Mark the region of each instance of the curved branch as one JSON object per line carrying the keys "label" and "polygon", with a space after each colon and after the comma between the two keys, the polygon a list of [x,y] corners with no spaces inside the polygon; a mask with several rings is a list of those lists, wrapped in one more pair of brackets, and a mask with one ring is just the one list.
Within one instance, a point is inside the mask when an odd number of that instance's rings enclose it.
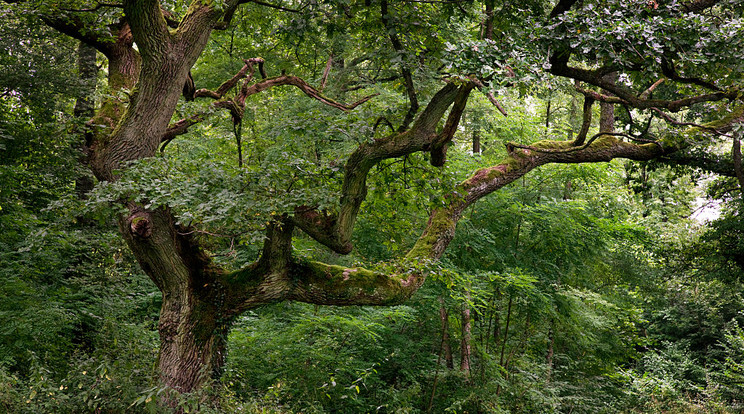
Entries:
{"label": "curved branch", "polygon": [[95,49],[108,56],[112,44],[111,40],[115,37],[111,35],[104,39],[100,34],[86,26],[83,21],[76,17],[68,16],[61,14],[55,15],[42,15],[41,18],[46,25],[64,34],[74,38],[82,42],[95,48]]}
{"label": "curved branch", "polygon": [[[399,265],[377,271],[356,267],[335,266],[318,262],[297,260],[290,257],[291,227],[270,227],[262,258],[256,264],[229,276],[230,282],[236,287],[231,294],[233,298],[244,297],[236,309],[242,310],[272,301],[286,299],[325,305],[388,305],[400,303],[409,298],[424,282],[427,273],[419,267],[428,261],[439,259],[454,236],[457,223],[465,209],[483,197],[516,180],[535,168],[550,163],[572,163],[605,162],[618,158],[637,160],[649,160],[679,151],[709,128],[722,128],[744,118],[744,105],[724,119],[707,125],[703,128],[693,127],[681,134],[666,137],[657,144],[638,144],[619,141],[611,134],[604,133],[603,138],[592,142],[583,148],[577,150],[572,141],[539,141],[524,149],[513,150],[497,165],[480,169],[445,197],[445,205],[433,211],[422,235]],[[436,106],[445,101],[452,101],[450,88],[444,87]],[[385,146],[386,142],[377,145]]]}
{"label": "curved branch", "polygon": [[675,119],[669,115],[665,113],[658,108],[652,107],[651,109],[655,111],[659,116],[669,123],[678,126],[687,126],[700,128],[716,134],[726,136],[725,132],[716,128],[689,122],[682,122]]}
{"label": "curved branch", "polygon": [[[580,149],[575,149],[573,141],[540,141],[521,149],[513,151],[497,165],[478,170],[468,179],[458,185],[445,199],[445,206],[435,209],[430,216],[425,231],[406,256],[404,263],[388,270],[374,271],[357,267],[335,266],[317,262],[303,262],[293,261],[289,266],[289,279],[283,283],[292,285],[286,292],[286,299],[325,305],[388,305],[400,303],[410,297],[424,282],[427,273],[415,265],[439,259],[454,236],[456,225],[465,209],[483,197],[516,180],[535,168],[550,163],[573,163],[606,162],[616,158],[624,158],[634,160],[651,160],[665,154],[673,153],[688,145],[691,139],[705,132],[705,128],[694,127],[679,136],[668,136],[658,144],[638,144],[619,141],[611,134],[603,133],[603,137]],[[734,111],[733,115],[714,123],[719,129],[723,123],[730,124],[744,117],[744,106]],[[414,265],[406,268],[406,264]]]}
{"label": "curved branch", "polygon": [[357,101],[350,104],[344,104],[324,96],[320,92],[305,81],[298,77],[290,75],[283,75],[278,77],[269,78],[251,85],[244,85],[240,95],[247,97],[263,91],[272,87],[286,85],[291,85],[296,87],[301,90],[304,94],[329,106],[348,112],[379,94],[375,94],[366,96]]}
{"label": "curved branch", "polygon": [[[603,77],[606,73],[620,70],[618,68],[609,66],[591,70],[568,66],[572,51],[567,45],[553,51],[549,59],[550,68],[549,72],[555,75],[581,81],[599,87],[617,97],[612,97],[598,94],[592,95],[594,99],[603,102],[623,104],[640,109],[645,109],[653,107],[662,108],[675,112],[698,103],[728,99],[735,100],[741,97],[741,90],[735,87],[721,90],[711,83],[703,80],[683,77],[677,74],[676,69],[668,62],[662,62],[662,71],[671,79],[681,83],[695,84],[716,91],[713,93],[703,94],[670,100],[654,99],[649,99],[650,92],[657,86],[658,82],[648,90],[639,94],[620,82],[614,82]],[[689,12],[698,11],[710,7],[719,2],[715,0],[692,0],[683,7],[683,12]],[[560,0],[549,17],[554,18],[568,10],[576,2],[572,0]]]}
{"label": "curved branch", "polygon": [[360,206],[366,196],[366,177],[371,168],[383,159],[394,158],[430,149],[433,141],[436,137],[436,126],[450,106],[455,101],[459,88],[449,82],[434,96],[415,122],[411,129],[402,133],[396,133],[384,138],[360,145],[350,156],[345,166],[345,172],[338,214],[331,214],[327,212],[307,211],[297,212],[292,219],[296,225],[317,241],[342,255],[352,251],[351,234]]}
{"label": "curved branch", "polygon": [[722,90],[712,83],[701,79],[684,77],[678,74],[674,64],[665,58],[661,58],[661,65],[662,73],[670,79],[680,83],[687,84],[692,84],[697,85],[711,90],[718,91]]}
{"label": "curved branch", "polygon": [[471,76],[470,78],[472,82],[476,85],[479,90],[486,95],[487,99],[493,104],[505,118],[508,114],[499,101],[494,96],[493,92],[485,90],[485,86],[476,76]]}
{"label": "curved branch", "polygon": [[634,91],[618,82],[616,83],[603,78],[603,73],[607,71],[591,70],[569,67],[565,56],[554,55],[551,59],[551,67],[550,72],[555,75],[565,77],[597,86],[617,96],[615,97],[607,96],[591,91],[582,91],[582,93],[588,94],[598,101],[629,105],[639,109],[647,109],[653,107],[663,108],[676,112],[697,103],[716,101],[726,99],[735,100],[740,97],[741,92],[737,87],[712,93],[699,95],[674,100],[646,99],[643,93],[637,96]]}

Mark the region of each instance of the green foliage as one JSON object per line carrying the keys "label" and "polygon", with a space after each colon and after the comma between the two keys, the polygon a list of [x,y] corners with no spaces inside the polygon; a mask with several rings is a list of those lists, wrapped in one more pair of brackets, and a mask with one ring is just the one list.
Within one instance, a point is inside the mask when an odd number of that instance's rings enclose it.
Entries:
{"label": "green foliage", "polygon": [[[588,2],[556,18],[556,22],[546,28],[545,38],[554,47],[562,47],[565,43],[579,56],[586,56],[588,61],[595,60],[605,64],[613,64],[620,68],[643,67],[643,78],[657,79],[661,71],[662,55],[675,61],[683,72],[693,77],[703,77],[716,73],[722,65],[740,67],[741,56],[736,53],[723,55],[716,53],[721,48],[740,44],[742,37],[741,32],[743,27],[741,11],[734,2],[723,2],[714,13],[682,13],[683,2],[649,2],[638,0],[633,2],[615,1]],[[718,78],[715,83],[722,82],[730,86],[730,80]]]}
{"label": "green foliage", "polygon": [[[303,305],[279,304],[258,314],[250,314],[242,318],[231,335],[230,357],[223,380],[241,396],[254,398],[303,412],[372,412],[380,410],[391,412],[411,401],[404,395],[417,386],[417,374],[431,367],[434,357],[425,355],[431,345],[425,334],[428,330],[414,329],[419,310],[406,306],[378,309],[359,309],[337,310],[326,308],[321,309]],[[419,346],[413,346],[411,335],[423,339]]]}

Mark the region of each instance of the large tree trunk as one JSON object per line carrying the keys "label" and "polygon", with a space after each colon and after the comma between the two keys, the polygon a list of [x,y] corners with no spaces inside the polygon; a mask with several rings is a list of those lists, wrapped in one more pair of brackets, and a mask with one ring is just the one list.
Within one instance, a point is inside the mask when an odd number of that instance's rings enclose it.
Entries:
{"label": "large tree trunk", "polygon": [[[153,156],[170,121],[189,71],[205,44],[210,32],[208,12],[195,10],[183,19],[195,27],[201,25],[202,29],[181,33],[170,33],[161,14],[160,5],[156,1],[125,2],[125,13],[129,18],[127,24],[122,24],[115,35],[117,42],[100,46],[109,63],[109,86],[114,90],[130,91],[129,102],[124,103],[111,98],[103,104],[91,123],[97,126],[91,146],[91,167],[98,179],[104,181],[118,180],[117,172],[130,161]],[[148,210],[135,203],[127,203],[129,213],[119,218],[120,230],[143,270],[162,292],[162,305],[158,327],[161,343],[158,365],[161,383],[181,393],[196,390],[223,366],[226,336],[230,320],[227,289],[220,279],[222,272],[214,266],[187,231],[178,227],[175,218],[167,208]],[[132,47],[136,40],[138,51]]]}
{"label": "large tree trunk", "polygon": [[219,378],[225,358],[227,332],[229,327],[228,321],[216,317],[209,311],[210,305],[200,304],[202,300],[197,292],[191,291],[179,298],[164,300],[159,321],[160,347],[158,362],[159,375],[162,383],[182,393],[192,392],[210,380]]}
{"label": "large tree trunk", "polygon": [[216,278],[208,257],[195,246],[194,242],[174,225],[173,217],[167,210],[147,211],[135,209],[134,213],[121,220],[121,231],[145,272],[151,277],[162,293],[163,297],[158,328],[161,342],[158,366],[162,383],[180,392],[190,392],[198,388],[214,374],[218,373],[224,360],[225,338],[229,324],[229,320],[225,306],[227,297],[225,288]]}

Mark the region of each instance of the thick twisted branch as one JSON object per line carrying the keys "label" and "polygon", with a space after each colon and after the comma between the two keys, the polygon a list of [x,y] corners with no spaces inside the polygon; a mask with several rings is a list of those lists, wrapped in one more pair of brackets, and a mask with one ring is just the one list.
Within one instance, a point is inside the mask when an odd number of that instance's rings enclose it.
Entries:
{"label": "thick twisted branch", "polygon": [[336,252],[344,254],[352,251],[351,234],[360,206],[366,195],[366,180],[369,170],[382,160],[407,155],[415,152],[429,150],[437,136],[436,131],[437,125],[457,96],[459,88],[449,82],[432,99],[414,123],[410,130],[400,133],[396,133],[369,143],[363,143],[351,154],[345,166],[344,180],[338,213],[298,210],[293,218],[295,224],[313,238]]}

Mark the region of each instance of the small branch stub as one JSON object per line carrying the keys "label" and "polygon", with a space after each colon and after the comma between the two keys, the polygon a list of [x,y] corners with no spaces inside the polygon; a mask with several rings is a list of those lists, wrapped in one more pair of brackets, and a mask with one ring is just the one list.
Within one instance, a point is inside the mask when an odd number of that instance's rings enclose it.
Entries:
{"label": "small branch stub", "polygon": [[132,215],[128,218],[129,223],[129,227],[131,232],[135,237],[144,238],[149,238],[152,234],[152,223],[150,219],[148,214],[144,212],[137,212]]}

